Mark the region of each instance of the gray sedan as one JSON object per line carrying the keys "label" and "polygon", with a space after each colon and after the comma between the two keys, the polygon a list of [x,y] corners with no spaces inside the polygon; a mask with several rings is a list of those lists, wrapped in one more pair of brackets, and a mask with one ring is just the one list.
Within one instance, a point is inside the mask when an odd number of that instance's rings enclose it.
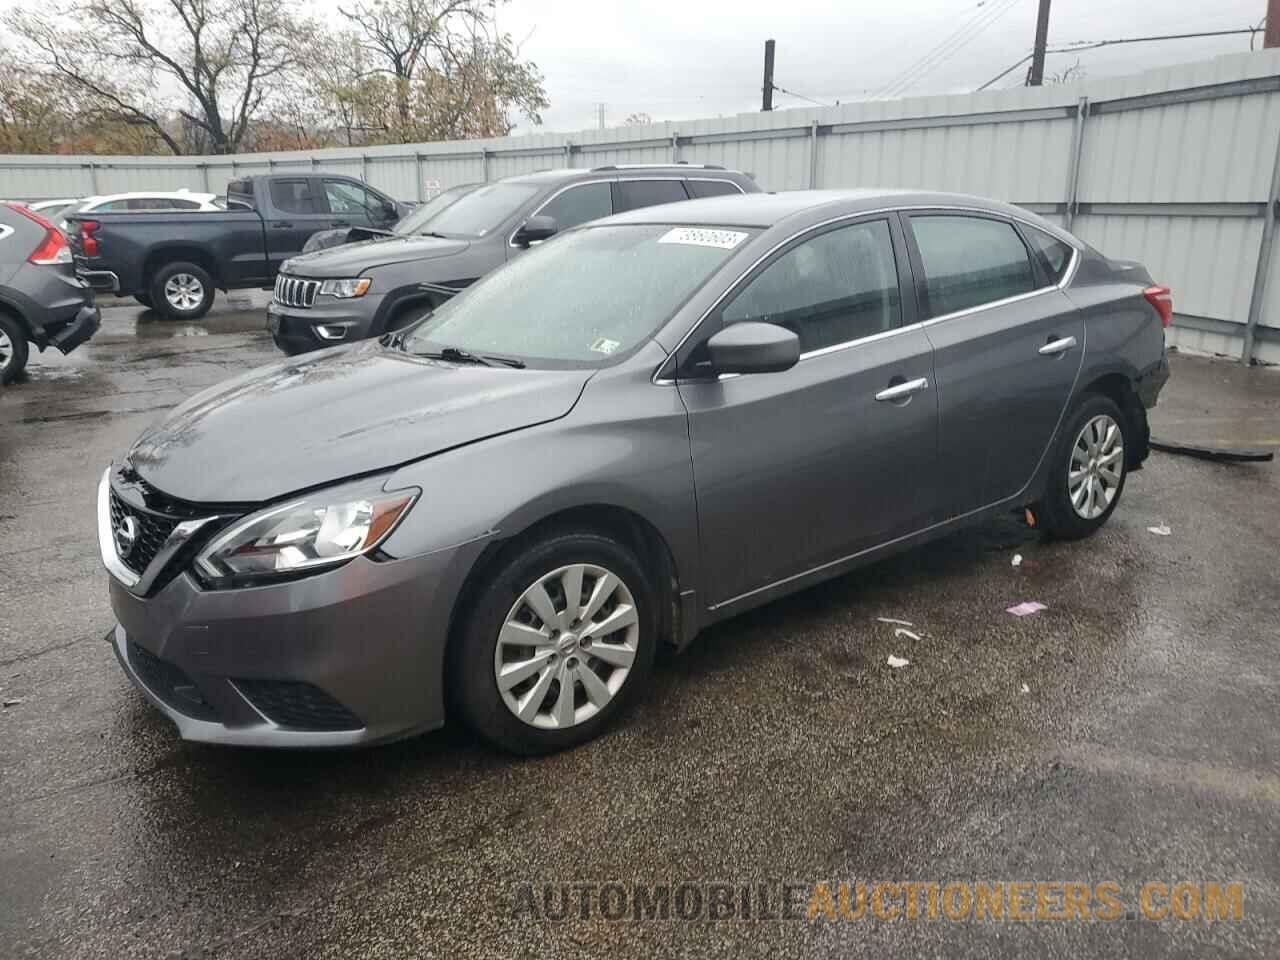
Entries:
{"label": "gray sedan", "polygon": [[659,644],[682,648],[708,624],[1006,511],[1031,507],[1047,535],[1079,539],[1104,524],[1148,452],[1147,412],[1168,376],[1163,339],[1172,301],[1139,264],[1111,260],[1057,227],[1017,208],[963,195],[844,191],[722,197],[633,211],[569,231],[503,267],[414,325],[383,338],[278,363],[229,380],[172,411],[102,475],[98,505],[101,548],[118,625],[108,637],[126,673],[189,739],[235,745],[325,747],[381,742],[441,726],[449,709],[490,742],[524,754],[560,749],[594,736],[641,694]]}

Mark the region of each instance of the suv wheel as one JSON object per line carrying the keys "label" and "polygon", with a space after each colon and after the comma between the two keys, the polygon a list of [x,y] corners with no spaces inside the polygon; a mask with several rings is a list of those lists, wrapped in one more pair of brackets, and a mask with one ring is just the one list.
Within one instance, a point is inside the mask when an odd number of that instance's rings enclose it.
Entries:
{"label": "suv wheel", "polygon": [[0,383],[7,384],[13,382],[24,370],[28,357],[28,346],[25,333],[19,323],[9,314],[0,312]]}
{"label": "suv wheel", "polygon": [[1044,531],[1051,536],[1060,539],[1077,539],[1090,535],[1104,524],[1118,505],[1126,478],[1126,420],[1120,408],[1108,397],[1096,393],[1085,396],[1067,420],[1055,448],[1048,488],[1043,506]]}
{"label": "suv wheel", "polygon": [[594,737],[620,713],[646,683],[656,648],[657,609],[654,591],[631,549],[609,537],[589,532],[565,532],[532,543],[501,564],[466,613],[450,657],[450,686],[467,724],[496,747],[522,754],[539,754],[566,748]]}
{"label": "suv wheel", "polygon": [[195,320],[205,315],[213,304],[214,288],[211,276],[201,266],[187,262],[174,262],[164,266],[154,274],[150,285],[149,296],[154,307],[167,317],[174,320]]}

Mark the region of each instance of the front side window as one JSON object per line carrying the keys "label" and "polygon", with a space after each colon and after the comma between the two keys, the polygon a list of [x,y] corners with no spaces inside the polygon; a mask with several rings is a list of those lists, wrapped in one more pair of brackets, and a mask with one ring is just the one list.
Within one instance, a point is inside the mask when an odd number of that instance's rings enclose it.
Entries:
{"label": "front side window", "polygon": [[1011,224],[1000,220],[959,215],[911,216],[910,221],[924,269],[928,317],[935,317],[1030,292],[1036,285],[1027,249]]}
{"label": "front side window", "polygon": [[402,348],[411,353],[434,353],[451,346],[481,356],[488,354],[519,358],[534,366],[571,367],[605,366],[637,347],[672,316],[682,303],[751,235],[743,229],[717,231],[708,243],[709,231],[658,225],[594,226],[559,236],[513,260],[436,309],[407,335]]}
{"label": "front side window", "polygon": [[372,217],[374,206],[364,188],[344,181],[324,180],[324,188],[330,212],[341,215]]}
{"label": "front side window", "polygon": [[608,216],[613,212],[610,185],[606,182],[579,185],[569,188],[551,200],[537,212],[541,215],[552,217],[556,222],[559,230],[565,230],[593,220]]}
{"label": "front side window", "polygon": [[288,180],[274,180],[270,182],[270,192],[272,203],[277,209],[283,212],[301,214],[310,214],[319,212],[311,189],[311,182],[307,179],[290,179]]}
{"label": "front side window", "polygon": [[683,184],[680,180],[621,180],[614,185],[616,199],[614,205],[615,209],[618,213],[660,204],[685,201],[688,197]]}
{"label": "front side window", "polygon": [[784,326],[798,335],[802,354],[891,330],[901,324],[901,304],[895,257],[887,220],[874,220],[830,230],[794,246],[769,265],[744,288],[723,312],[724,324],[756,320]]}
{"label": "front side window", "polygon": [[1070,245],[1037,228],[1024,226],[1024,233],[1040,261],[1051,285],[1055,285],[1060,282],[1070,263],[1073,250]]}

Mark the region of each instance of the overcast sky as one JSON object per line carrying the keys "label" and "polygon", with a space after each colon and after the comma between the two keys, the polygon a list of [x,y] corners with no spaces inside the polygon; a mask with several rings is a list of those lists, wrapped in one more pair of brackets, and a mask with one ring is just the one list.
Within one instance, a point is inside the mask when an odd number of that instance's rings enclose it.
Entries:
{"label": "overcast sky", "polygon": [[[759,109],[764,40],[777,39],[775,84],[825,103],[885,97],[884,89],[900,78],[897,90],[915,94],[969,91],[1031,51],[1038,0],[845,0],[790,0],[769,4],[724,0],[514,0],[498,7],[499,27],[523,43],[522,53],[541,67],[552,106],[543,116],[545,130],[570,131],[597,126],[597,103],[605,103],[606,123],[614,126],[636,111],[662,121],[732,114]],[[1050,49],[1070,42],[1241,28],[1256,25],[1265,14],[1266,0],[1053,0],[1049,37]],[[1250,49],[1248,35],[1130,45],[1048,57],[1046,74],[1057,72],[1077,61],[1090,77],[1120,74]],[[967,26],[932,63],[903,78],[904,71]],[[807,101],[777,93],[776,108],[805,106]],[[1019,85],[1026,75],[1023,67],[998,85]]]}

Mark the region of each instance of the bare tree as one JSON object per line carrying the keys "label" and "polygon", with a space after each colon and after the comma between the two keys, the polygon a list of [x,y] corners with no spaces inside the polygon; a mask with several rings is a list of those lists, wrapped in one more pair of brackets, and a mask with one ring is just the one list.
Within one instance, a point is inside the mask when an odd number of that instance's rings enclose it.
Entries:
{"label": "bare tree", "polygon": [[[103,115],[148,129],[175,154],[197,151],[235,153],[270,93],[295,65],[295,41],[300,32],[288,0],[74,0],[45,14],[13,11],[4,20],[30,47],[37,65],[56,74],[85,97]],[[177,111],[177,123],[165,101],[176,93],[186,101]]]}
{"label": "bare tree", "polygon": [[645,112],[635,112],[628,115],[623,122],[624,126],[629,126],[648,125],[654,122],[651,116]]}

